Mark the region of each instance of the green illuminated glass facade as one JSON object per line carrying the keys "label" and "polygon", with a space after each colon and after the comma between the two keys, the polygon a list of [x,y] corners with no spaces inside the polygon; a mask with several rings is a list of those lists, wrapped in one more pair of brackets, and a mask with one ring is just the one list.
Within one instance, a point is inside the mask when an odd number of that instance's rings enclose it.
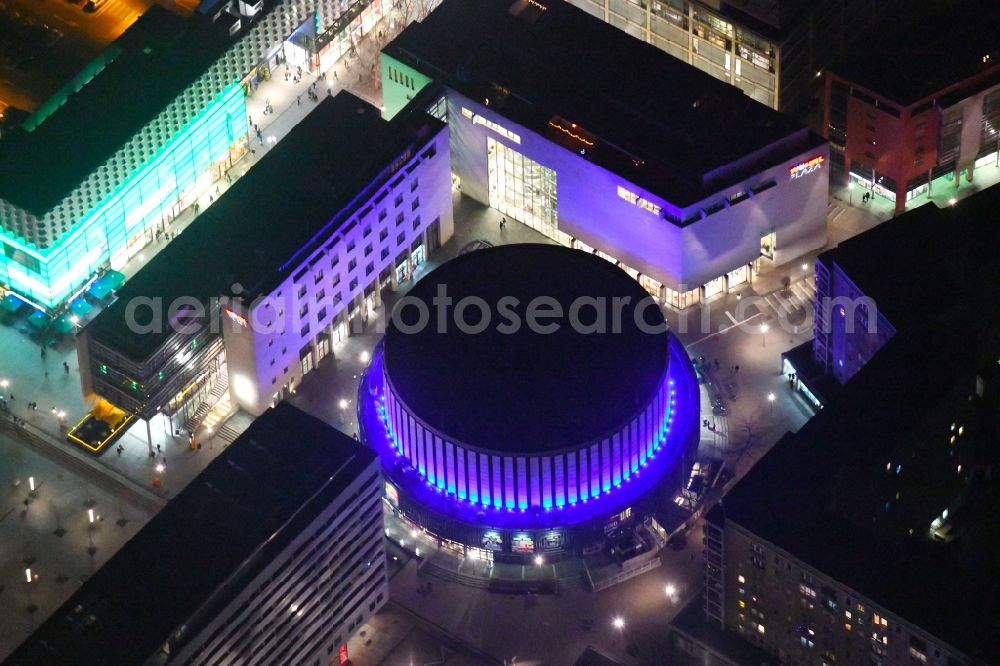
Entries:
{"label": "green illuminated glass facade", "polygon": [[234,82],[230,85],[93,210],[89,211],[66,235],[50,248],[40,251],[0,230],[3,251],[0,255],[0,280],[43,306],[53,307],[66,299],[104,264],[117,269],[153,239],[155,232],[193,201],[201,178],[205,187],[222,174],[220,167],[246,148],[248,121],[243,87]]}

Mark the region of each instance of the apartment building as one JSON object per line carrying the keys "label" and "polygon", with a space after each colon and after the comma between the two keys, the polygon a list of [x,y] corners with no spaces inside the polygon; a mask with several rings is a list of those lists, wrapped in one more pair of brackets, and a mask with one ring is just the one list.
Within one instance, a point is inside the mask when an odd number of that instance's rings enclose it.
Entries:
{"label": "apartment building", "polygon": [[349,437],[286,403],[264,413],[38,628],[5,662],[14,666],[118,664],[251,664],[326,665],[346,653],[346,641],[388,601],[381,497],[382,485],[378,457]]}

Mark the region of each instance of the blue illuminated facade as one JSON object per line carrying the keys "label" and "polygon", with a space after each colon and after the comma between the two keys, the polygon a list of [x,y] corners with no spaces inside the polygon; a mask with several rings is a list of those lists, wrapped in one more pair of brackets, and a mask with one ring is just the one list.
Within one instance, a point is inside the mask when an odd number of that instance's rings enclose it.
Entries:
{"label": "blue illuminated facade", "polygon": [[394,395],[384,370],[382,345],[376,349],[359,391],[359,421],[365,442],[380,454],[389,484],[388,500],[410,519],[438,535],[478,547],[527,554],[524,543],[535,544],[530,552],[541,552],[573,546],[573,532],[599,532],[604,523],[629,508],[641,509],[688,454],[698,438],[699,401],[697,381],[683,345],[670,335],[669,366],[658,391],[645,409],[617,433],[575,449],[520,456],[476,451],[447,442],[419,426]]}

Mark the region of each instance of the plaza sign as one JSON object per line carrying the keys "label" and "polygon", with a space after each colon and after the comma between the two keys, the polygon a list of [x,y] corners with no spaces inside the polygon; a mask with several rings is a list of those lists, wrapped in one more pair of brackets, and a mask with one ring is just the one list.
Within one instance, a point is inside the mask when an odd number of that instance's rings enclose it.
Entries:
{"label": "plaza sign", "polygon": [[789,170],[791,179],[796,179],[820,169],[822,164],[826,159],[822,156],[817,156],[812,159],[792,167]]}

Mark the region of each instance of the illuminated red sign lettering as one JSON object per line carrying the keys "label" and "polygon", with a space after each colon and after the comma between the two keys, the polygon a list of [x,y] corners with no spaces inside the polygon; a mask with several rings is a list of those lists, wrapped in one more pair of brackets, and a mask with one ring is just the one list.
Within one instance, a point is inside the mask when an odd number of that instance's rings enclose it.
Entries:
{"label": "illuminated red sign lettering", "polygon": [[816,156],[808,161],[789,168],[790,178],[795,179],[817,170],[820,169],[825,160],[824,156]]}
{"label": "illuminated red sign lettering", "polygon": [[239,314],[228,308],[225,308],[224,310],[229,319],[234,323],[244,328],[248,327],[248,323],[246,318]]}

